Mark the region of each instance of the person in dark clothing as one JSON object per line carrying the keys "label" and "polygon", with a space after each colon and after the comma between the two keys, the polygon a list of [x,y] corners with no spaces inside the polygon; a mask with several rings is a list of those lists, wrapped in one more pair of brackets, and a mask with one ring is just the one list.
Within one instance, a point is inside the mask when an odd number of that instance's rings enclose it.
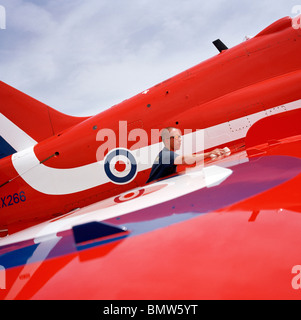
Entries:
{"label": "person in dark clothing", "polygon": [[216,149],[207,153],[188,155],[180,156],[175,151],[180,149],[181,145],[181,133],[179,129],[173,127],[169,127],[162,130],[161,137],[164,144],[164,148],[160,152],[153,163],[150,175],[146,183],[175,174],[177,170],[177,165],[182,164],[190,164],[197,163],[204,160],[206,158],[212,158],[220,156],[225,154],[227,152],[223,149]]}
{"label": "person in dark clothing", "polygon": [[158,155],[153,164],[151,172],[148,181],[147,179],[147,183],[156,180],[160,178],[166,177],[176,173],[177,167],[178,166],[174,164],[175,159],[178,155],[174,152],[164,147]]}

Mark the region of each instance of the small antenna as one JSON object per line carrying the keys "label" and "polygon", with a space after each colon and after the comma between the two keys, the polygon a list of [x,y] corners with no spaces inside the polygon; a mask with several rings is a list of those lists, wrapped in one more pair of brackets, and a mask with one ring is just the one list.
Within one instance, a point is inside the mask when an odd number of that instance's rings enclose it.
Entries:
{"label": "small antenna", "polygon": [[229,48],[219,39],[216,40],[212,42],[214,45],[219,51],[220,52],[224,51],[222,50],[226,50]]}

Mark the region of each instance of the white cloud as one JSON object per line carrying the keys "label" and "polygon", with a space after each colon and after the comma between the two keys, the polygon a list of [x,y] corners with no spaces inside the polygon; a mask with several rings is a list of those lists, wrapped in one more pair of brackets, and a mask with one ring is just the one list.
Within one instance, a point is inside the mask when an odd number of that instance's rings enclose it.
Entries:
{"label": "white cloud", "polygon": [[162,0],[50,0],[45,1],[31,0],[2,0],[1,4],[5,6],[7,13],[7,30],[0,30],[0,64],[1,80],[66,113],[77,115],[95,114],[106,108],[142,91],[147,88],[216,54],[216,50],[210,42],[220,37],[229,47],[240,43],[246,34],[255,34],[275,20],[290,14],[295,1],[280,0],[276,3],[270,0],[251,1],[225,0],[202,1]]}

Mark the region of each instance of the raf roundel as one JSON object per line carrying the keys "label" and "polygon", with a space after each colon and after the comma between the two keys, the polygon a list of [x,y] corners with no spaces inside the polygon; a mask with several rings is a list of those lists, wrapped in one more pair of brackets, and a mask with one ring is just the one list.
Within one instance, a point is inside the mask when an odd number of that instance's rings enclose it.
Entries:
{"label": "raf roundel", "polygon": [[137,162],[134,156],[129,150],[121,148],[117,148],[109,152],[106,157],[104,161],[104,169],[106,174],[111,181],[116,184],[125,184],[131,182],[135,177],[137,173]]}

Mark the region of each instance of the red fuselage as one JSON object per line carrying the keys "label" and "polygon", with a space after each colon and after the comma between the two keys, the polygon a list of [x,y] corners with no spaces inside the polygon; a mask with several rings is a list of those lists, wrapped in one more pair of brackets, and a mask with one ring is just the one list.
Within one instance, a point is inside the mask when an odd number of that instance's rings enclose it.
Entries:
{"label": "red fuselage", "polygon": [[[257,114],[267,116],[274,111],[277,112],[284,105],[301,99],[301,62],[300,58],[301,42],[301,30],[292,28],[290,18],[285,18],[278,21],[253,38],[221,53],[214,57],[163,82],[95,116],[86,119],[37,143],[34,147],[34,153],[39,161],[44,163],[36,165],[62,170],[66,173],[70,169],[85,167],[102,160],[109,150],[108,139],[99,136],[100,129],[111,129],[116,135],[116,148],[135,150],[151,145],[159,137],[154,137],[153,130],[171,126],[178,128],[183,132],[188,129],[195,131],[201,129],[213,128],[208,137],[211,141],[205,145],[206,149],[224,145],[233,148],[244,145],[245,133],[254,122],[249,116]],[[117,184],[110,181],[74,192],[57,194],[44,192],[31,185],[15,167],[12,155],[0,160],[0,197],[0,229],[11,228],[11,232],[27,225],[35,224],[39,222],[87,205],[145,184],[149,174],[151,163],[138,171],[134,179],[125,184]],[[81,175],[70,176],[70,181],[58,181],[51,174],[47,177],[39,176],[39,185],[45,186],[45,191],[49,186],[58,187],[62,184],[76,185],[81,183]],[[136,129],[143,129],[147,135],[147,140],[128,135]],[[226,125],[229,129],[228,136],[217,139],[222,134],[218,132],[219,125]],[[120,126],[120,120],[127,124],[126,133]],[[101,159],[99,150],[105,151]],[[30,170],[25,174],[30,176]]]}

